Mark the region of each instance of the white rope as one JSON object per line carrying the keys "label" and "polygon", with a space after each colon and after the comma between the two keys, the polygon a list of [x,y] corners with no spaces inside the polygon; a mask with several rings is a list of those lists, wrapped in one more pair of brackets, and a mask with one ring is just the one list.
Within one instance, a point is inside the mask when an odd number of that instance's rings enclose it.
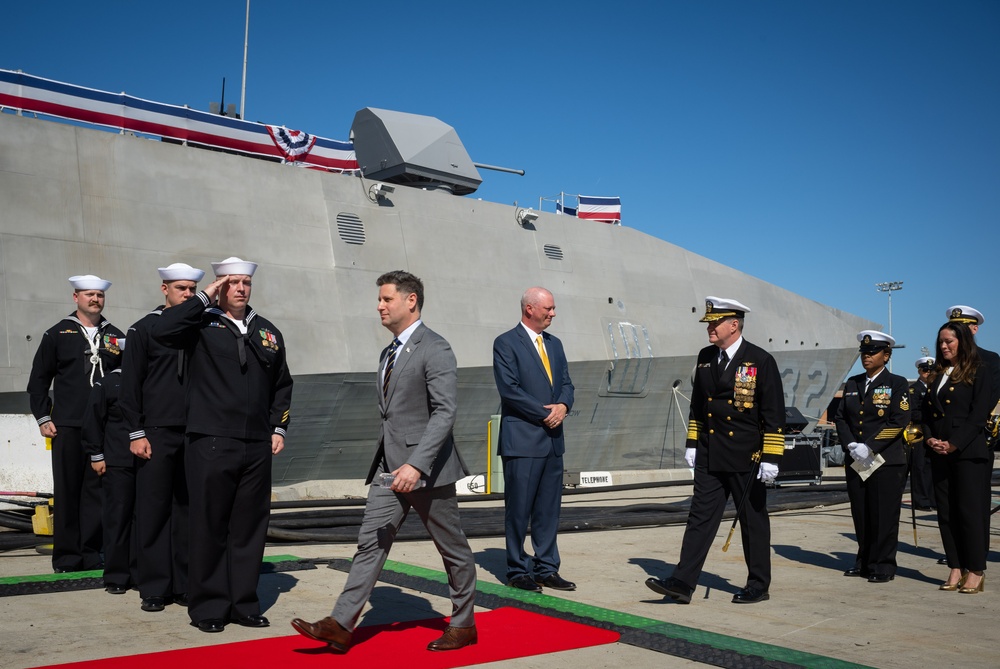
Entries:
{"label": "white rope", "polygon": [[672,388],[674,403],[678,412],[681,423],[685,425],[686,417],[682,411],[679,400],[677,398],[678,395],[688,401],[690,405],[690,399],[681,393],[677,387]]}
{"label": "white rope", "polygon": [[89,337],[84,333],[90,347],[90,361],[92,365],[89,382],[92,388],[94,384],[94,374],[99,368],[102,379],[104,375],[103,368],[103,364],[100,356],[98,343],[100,340],[100,331],[98,328],[93,337]]}

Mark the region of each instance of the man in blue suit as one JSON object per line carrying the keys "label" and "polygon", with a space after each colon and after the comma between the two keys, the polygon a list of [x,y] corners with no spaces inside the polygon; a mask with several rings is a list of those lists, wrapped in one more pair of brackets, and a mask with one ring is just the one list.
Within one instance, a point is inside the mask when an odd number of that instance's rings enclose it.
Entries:
{"label": "man in blue suit", "polygon": [[[563,421],[573,404],[574,388],[569,375],[567,360],[560,340],[545,332],[556,314],[553,295],[544,288],[532,287],[521,298],[521,323],[495,339],[493,351],[495,381],[502,401],[499,452],[503,460],[505,487],[505,522],[508,586],[536,592],[545,587],[561,590],[574,590],[576,586],[559,575],[560,560],[556,540],[559,521],[563,475],[564,434]],[[533,557],[529,557],[524,546],[530,521]]]}

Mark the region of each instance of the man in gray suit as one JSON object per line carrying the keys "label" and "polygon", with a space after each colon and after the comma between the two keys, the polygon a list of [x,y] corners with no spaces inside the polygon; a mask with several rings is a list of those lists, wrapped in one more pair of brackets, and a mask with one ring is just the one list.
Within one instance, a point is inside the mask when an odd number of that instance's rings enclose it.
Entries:
{"label": "man in gray suit", "polygon": [[382,418],[377,450],[365,483],[371,484],[358,541],[358,546],[345,587],[330,616],[312,624],[296,617],[291,624],[301,635],[328,643],[334,652],[347,653],[354,627],[372,591],[387,558],[392,543],[410,508],[415,509],[442,557],[447,572],[453,608],[450,624],[441,637],[427,645],[430,651],[455,650],[478,642],[473,615],[476,575],[473,553],[461,528],[454,483],[469,472],[456,448],[452,434],[457,408],[457,362],[448,342],[423,324],[420,317],[423,301],[423,282],[405,271],[393,271],[378,277],[378,309],[382,324],[395,336],[392,343],[381,353],[377,387]]}

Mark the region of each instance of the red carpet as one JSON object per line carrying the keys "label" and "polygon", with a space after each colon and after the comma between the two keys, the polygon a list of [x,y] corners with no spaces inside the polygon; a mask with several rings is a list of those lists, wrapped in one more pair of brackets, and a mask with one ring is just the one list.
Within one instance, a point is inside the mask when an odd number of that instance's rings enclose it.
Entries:
{"label": "red carpet", "polygon": [[438,637],[446,626],[444,618],[358,628],[354,636],[354,644],[346,655],[336,655],[329,652],[326,645],[295,634],[282,637],[47,666],[78,669],[175,669],[179,667],[225,669],[253,669],[260,667],[367,669],[402,664],[412,669],[446,669],[617,642],[618,633],[513,608],[506,607],[476,615],[479,642],[475,645],[455,651],[429,652],[425,646]]}

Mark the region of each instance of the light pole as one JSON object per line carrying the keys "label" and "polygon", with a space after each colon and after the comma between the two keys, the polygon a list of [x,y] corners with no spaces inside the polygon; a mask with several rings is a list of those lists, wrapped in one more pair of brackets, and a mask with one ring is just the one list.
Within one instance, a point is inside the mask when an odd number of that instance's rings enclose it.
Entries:
{"label": "light pole", "polygon": [[[903,286],[903,281],[893,281],[891,282],[884,282],[875,284],[877,291],[888,293],[888,334],[892,336],[892,308],[891,303],[892,291],[901,290]],[[891,357],[889,363],[889,371],[892,371]]]}

